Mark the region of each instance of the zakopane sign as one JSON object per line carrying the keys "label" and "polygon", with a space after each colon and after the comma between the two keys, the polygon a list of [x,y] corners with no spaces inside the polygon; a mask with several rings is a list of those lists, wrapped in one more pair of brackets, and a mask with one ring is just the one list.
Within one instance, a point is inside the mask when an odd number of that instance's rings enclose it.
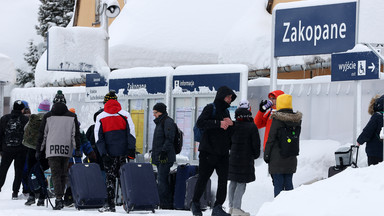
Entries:
{"label": "zakopane sign", "polygon": [[326,54],[345,51],[354,47],[356,42],[356,2],[341,3],[325,5],[313,6],[276,10],[275,19],[274,57],[285,56],[307,55],[320,54]]}

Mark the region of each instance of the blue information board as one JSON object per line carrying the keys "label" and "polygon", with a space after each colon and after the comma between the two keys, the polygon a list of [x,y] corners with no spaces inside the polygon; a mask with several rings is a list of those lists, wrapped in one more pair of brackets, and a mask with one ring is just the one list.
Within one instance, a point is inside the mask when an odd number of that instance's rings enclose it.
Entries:
{"label": "blue information board", "polygon": [[351,49],[355,46],[356,16],[356,2],[349,2],[344,3],[303,7],[298,8],[280,9],[276,10],[275,28],[274,43],[275,41],[274,54],[275,57],[284,56],[309,55],[318,54],[327,54],[335,52],[342,52]]}
{"label": "blue information board", "polygon": [[108,84],[103,76],[101,76],[97,73],[93,73],[91,74],[86,74],[86,87],[94,87],[107,86]]}
{"label": "blue information board", "polygon": [[167,77],[164,76],[160,77],[153,77],[133,78],[111,79],[109,81],[109,89],[114,89],[117,93],[120,89],[124,89],[124,94],[128,94],[128,90],[135,89],[139,89],[143,88],[146,89],[149,94],[165,93],[166,87],[166,78]]}
{"label": "blue information board", "polygon": [[177,75],[173,76],[173,89],[177,86],[182,88],[183,90],[194,91],[195,89],[198,90],[198,87],[201,86],[209,87],[210,90],[213,90],[213,86],[216,90],[222,86],[226,86],[230,88],[235,91],[240,91],[240,73],[226,73],[224,74],[206,74],[184,75]]}
{"label": "blue information board", "polygon": [[379,79],[379,65],[380,67],[379,59],[373,52],[369,51],[366,52],[358,52],[348,53],[334,54],[332,55],[331,78],[332,81],[359,80],[372,79]]}

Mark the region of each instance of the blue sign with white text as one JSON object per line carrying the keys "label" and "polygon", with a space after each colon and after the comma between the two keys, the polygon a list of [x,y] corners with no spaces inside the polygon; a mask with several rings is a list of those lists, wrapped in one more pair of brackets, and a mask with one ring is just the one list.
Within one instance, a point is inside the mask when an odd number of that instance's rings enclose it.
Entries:
{"label": "blue sign with white text", "polygon": [[356,2],[349,2],[344,3],[303,7],[276,10],[275,29],[274,42],[275,40],[274,57],[285,56],[309,55],[318,54],[326,54],[346,51],[353,48],[356,42],[355,34],[356,28]]}
{"label": "blue sign with white text", "polygon": [[111,79],[109,81],[109,90],[114,89],[117,93],[120,89],[124,89],[124,94],[128,94],[128,90],[143,89],[144,89],[150,94],[165,93],[166,87],[166,77],[164,76],[162,77],[155,77],[133,78]]}
{"label": "blue sign with white text", "polygon": [[331,77],[331,81],[359,80],[372,79],[379,79],[379,70],[380,62],[378,58],[373,52],[369,51],[367,52],[359,52],[349,53],[333,54],[332,56]]}
{"label": "blue sign with white text", "polygon": [[190,91],[199,90],[198,87],[208,87],[212,91],[214,86],[215,90],[222,86],[226,86],[230,88],[234,91],[240,91],[240,73],[227,73],[223,74],[206,74],[184,75],[177,75],[173,76],[173,88],[180,87],[184,90]]}
{"label": "blue sign with white text", "polygon": [[103,76],[99,76],[101,75],[97,73],[94,73],[90,74],[86,74],[86,87],[94,87],[107,86],[108,84]]}

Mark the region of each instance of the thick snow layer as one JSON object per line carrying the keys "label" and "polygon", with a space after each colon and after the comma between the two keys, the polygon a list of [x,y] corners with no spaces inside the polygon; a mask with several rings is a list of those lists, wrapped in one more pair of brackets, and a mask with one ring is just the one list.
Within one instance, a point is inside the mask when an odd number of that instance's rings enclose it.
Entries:
{"label": "thick snow layer", "polygon": [[[277,198],[273,199],[273,189],[271,177],[268,175],[267,166],[261,157],[255,161],[256,181],[248,184],[242,202],[242,208],[251,213],[252,216],[304,216],[347,215],[354,216],[378,213],[383,211],[383,207],[379,202],[381,197],[384,192],[384,183],[378,180],[384,177],[384,165],[382,164],[376,166],[366,167],[366,159],[364,145],[360,147],[358,164],[360,168],[350,168],[335,176],[328,179],[327,174],[328,168],[335,164],[334,152],[340,147],[340,143],[330,140],[301,140],[301,151],[298,157],[298,167],[293,179],[295,190],[287,192],[282,192]],[[7,178],[5,184],[1,189],[0,198],[0,215],[19,215],[42,216],[55,214],[61,216],[72,216],[77,215],[86,216],[101,215],[94,209],[78,211],[73,208],[65,208],[60,211],[53,211],[51,207],[37,207],[36,205],[28,206],[23,205],[26,200],[11,200],[13,175],[14,171],[11,167],[8,172]],[[188,211],[168,210],[158,210],[152,215],[173,216],[188,216],[192,214]],[[214,193],[217,186],[217,177],[215,173],[212,177],[212,189]],[[113,215],[126,215],[122,207],[118,205],[117,212]],[[129,215],[138,216],[149,213],[147,212],[130,212]],[[206,210],[203,215],[211,215],[211,210]],[[228,201],[223,204],[228,212]],[[359,205],[354,204],[358,200]]]}
{"label": "thick snow layer", "polygon": [[[143,66],[176,66],[188,64],[246,64],[251,70],[269,68],[270,62],[272,17],[265,9],[267,1],[258,1],[246,0],[242,1],[224,0],[214,0],[208,1],[200,0],[189,2],[173,0],[158,1],[152,0],[129,0],[110,28],[110,67],[115,68],[127,68]],[[314,57],[292,57],[278,63],[282,66],[287,65],[304,64],[313,61]],[[328,55],[322,55],[317,58],[326,60]]]}

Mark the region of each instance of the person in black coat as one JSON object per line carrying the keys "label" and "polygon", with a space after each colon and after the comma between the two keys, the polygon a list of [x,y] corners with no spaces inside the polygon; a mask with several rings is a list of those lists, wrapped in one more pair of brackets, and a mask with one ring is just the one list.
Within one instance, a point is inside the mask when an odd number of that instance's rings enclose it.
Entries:
{"label": "person in black coat", "polygon": [[173,209],[172,195],[168,176],[169,176],[170,169],[176,160],[176,155],[173,144],[173,141],[176,135],[176,128],[173,119],[169,117],[164,103],[156,103],[153,108],[154,121],[156,125],[154,132],[153,138],[152,151],[152,163],[156,165],[158,172],[157,179],[160,202],[160,208],[165,209]]}
{"label": "person in black coat", "polygon": [[383,140],[379,138],[379,134],[383,126],[384,95],[381,96],[377,95],[372,98],[368,110],[368,114],[372,115],[369,121],[357,139],[357,144],[358,146],[365,143],[367,144],[366,148],[366,152],[368,159],[368,165],[375,165],[383,161]]}
{"label": "person in black coat", "polygon": [[13,109],[10,114],[5,114],[0,120],[0,139],[1,143],[0,148],[1,159],[0,172],[0,192],[6,178],[7,172],[12,162],[14,161],[15,176],[13,184],[13,188],[12,199],[18,199],[18,194],[22,180],[22,175],[26,159],[27,149],[22,143],[24,132],[24,128],[27,123],[29,119],[22,112],[25,107],[24,103],[20,100],[16,100],[13,105]]}
{"label": "person in black coat", "polygon": [[264,157],[264,161],[269,164],[269,172],[271,175],[274,188],[274,194],[275,198],[281,191],[293,190],[293,183],[292,181],[293,175],[296,171],[297,167],[297,155],[292,155],[286,156],[282,155],[283,143],[285,137],[281,137],[280,133],[284,131],[288,127],[293,127],[300,128],[302,120],[302,112],[293,112],[292,107],[292,96],[287,94],[283,94],[279,96],[278,95],[276,103],[277,112],[271,115],[272,119],[273,119],[265,149]]}
{"label": "person in black coat", "polygon": [[239,107],[235,112],[235,116],[236,120],[234,128],[234,133],[232,137],[232,142],[229,160],[229,173],[228,178],[230,181],[228,192],[229,206],[229,213],[236,215],[249,216],[250,214],[241,209],[241,201],[246,188],[247,183],[255,181],[255,175],[254,160],[260,156],[260,139],[257,127],[253,122],[252,114],[249,110],[249,104],[247,100],[242,100]]}
{"label": "person in black coat", "polygon": [[[214,102],[205,106],[197,121],[196,126],[204,130],[199,147],[199,174],[192,201],[191,209],[194,216],[202,216],[202,212],[200,208],[200,199],[204,192],[208,181],[214,170],[215,170],[218,176],[218,184],[215,203],[212,212],[212,216],[230,216],[222,209],[222,205],[226,199],[229,161],[229,151],[231,142],[232,128],[233,124],[228,109],[230,105],[237,97],[233,90],[226,86],[223,86],[218,89]],[[213,112],[216,115],[212,116]]]}

